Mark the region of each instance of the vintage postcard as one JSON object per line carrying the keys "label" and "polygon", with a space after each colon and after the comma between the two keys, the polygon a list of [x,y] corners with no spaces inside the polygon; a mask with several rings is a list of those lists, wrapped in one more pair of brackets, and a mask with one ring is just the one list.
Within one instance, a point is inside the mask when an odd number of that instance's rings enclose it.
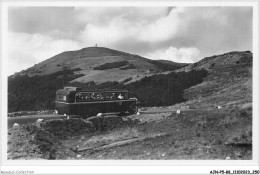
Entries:
{"label": "vintage postcard", "polygon": [[[2,33],[1,91],[2,137],[2,165],[22,165],[50,165],[65,166],[62,170],[53,173],[68,173],[65,165],[115,165],[166,166],[172,169],[164,173],[193,173],[197,170],[186,168],[172,170],[173,166],[188,165],[218,165],[237,166],[236,170],[228,167],[210,168],[204,171],[197,168],[198,172],[212,174],[259,174],[259,120],[258,116],[259,88],[259,34],[258,17],[259,1],[217,2],[180,2],[176,1],[148,2],[69,1],[65,2],[21,2],[1,1],[2,15],[1,27]],[[4,174],[39,174],[32,169],[0,170]],[[73,173],[110,173],[106,170],[88,171],[84,168]],[[156,170],[141,172],[150,174]],[[241,165],[250,165],[254,167],[241,167]],[[50,172],[46,168],[42,173]],[[131,169],[128,173],[136,173]]]}

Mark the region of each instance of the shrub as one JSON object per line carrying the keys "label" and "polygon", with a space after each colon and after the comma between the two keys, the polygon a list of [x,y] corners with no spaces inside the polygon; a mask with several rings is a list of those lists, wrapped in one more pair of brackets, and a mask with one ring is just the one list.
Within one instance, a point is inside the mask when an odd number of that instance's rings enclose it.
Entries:
{"label": "shrub", "polygon": [[[50,109],[54,109],[54,105],[53,101],[55,100],[55,95],[57,90],[60,89],[69,84],[68,82],[75,78],[83,76],[83,74],[74,74],[74,70],[69,70],[67,69],[53,74],[40,76],[28,77],[27,75],[21,76],[20,75],[13,78],[8,77],[8,112],[23,111],[41,110]],[[78,70],[80,69],[75,69]]]}
{"label": "shrub", "polygon": [[128,82],[132,80],[132,77],[126,79],[121,83],[124,83]]}

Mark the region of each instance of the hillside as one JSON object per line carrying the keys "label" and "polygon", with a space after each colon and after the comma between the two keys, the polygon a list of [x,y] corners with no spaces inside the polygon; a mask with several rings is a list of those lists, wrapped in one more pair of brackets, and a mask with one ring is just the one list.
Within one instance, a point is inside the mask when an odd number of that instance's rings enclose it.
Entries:
{"label": "hillside", "polygon": [[252,63],[252,53],[249,51],[241,52],[243,51],[237,52],[239,51],[232,51],[234,52],[230,52],[219,55],[215,55],[210,57],[206,57],[203,59],[197,62],[186,66],[175,71],[178,71],[176,72],[185,71],[190,71],[195,69],[198,70],[203,69],[208,70],[212,70],[225,65],[234,65],[232,66],[248,63]]}
{"label": "hillside", "polygon": [[[194,105],[197,106],[202,104],[213,105],[213,95],[217,90],[221,91],[226,87],[230,90],[230,94],[236,94],[233,89],[237,88],[241,90],[246,89],[246,93],[250,91],[252,78],[251,73],[242,73],[252,69],[252,56],[251,52],[231,52],[216,56],[205,58],[198,62],[190,65],[176,63],[160,60],[155,61],[126,53],[105,48],[99,48],[93,47],[84,49],[77,51],[65,52],[55,56],[26,70],[12,76],[8,78],[8,111],[11,112],[29,110],[39,110],[54,109],[55,91],[66,86],[77,86],[102,89],[107,88],[126,88],[130,90],[132,96],[136,96],[141,102],[141,106],[167,106],[187,101],[190,103],[195,99]],[[206,96],[210,97],[207,103],[198,103],[196,100]],[[235,97],[238,100],[241,96]],[[248,97],[252,96],[251,93]]]}
{"label": "hillside", "polygon": [[71,82],[77,82],[84,83],[93,81],[96,83],[103,83],[109,81],[114,81],[121,82],[127,79],[132,78],[139,79],[145,76],[166,71],[170,71],[175,70],[187,65],[188,64],[182,64],[170,62],[171,61],[166,62],[150,60],[146,58],[140,56],[127,53],[106,48],[102,47],[88,47],[80,50],[74,51],[67,51],[52,57],[26,70],[22,71],[15,75],[11,76],[12,77],[19,75],[28,75],[29,77],[38,76],[49,75],[67,70],[74,70],[73,73],[76,78],[71,80]]}
{"label": "hillside", "polygon": [[[180,69],[185,71],[177,70],[151,75],[134,82],[127,84],[115,82],[109,82],[101,84],[89,83],[81,83],[80,85],[95,88],[110,88],[119,87],[131,89],[145,106],[140,109],[140,115],[133,115],[120,117],[108,115],[103,118],[102,127],[97,130],[91,131],[90,123],[85,121],[70,119],[51,120],[43,123],[45,127],[39,129],[33,124],[9,129],[8,142],[9,150],[8,159],[32,159],[39,158],[44,159],[105,160],[122,159],[127,160],[225,160],[252,160],[253,156],[252,141],[253,127],[252,116],[252,66],[253,62],[252,53],[248,52],[230,52],[224,54],[206,58],[196,63]],[[74,78],[73,70],[69,70],[39,77],[18,76],[9,82],[12,88],[22,87],[22,91],[12,89],[10,94],[21,95],[21,91],[24,96],[19,105],[24,105],[34,95],[42,95],[34,98],[48,105],[53,92],[60,86]],[[19,143],[24,143],[22,149],[18,147]],[[109,124],[109,118],[114,121]],[[110,65],[105,64],[101,69]],[[175,113],[180,109],[180,114]],[[120,65],[125,63],[116,63]],[[95,123],[100,126],[99,122]]]}
{"label": "hillside", "polygon": [[184,71],[188,72],[192,70],[208,70],[208,75],[203,82],[197,85],[192,87],[185,90],[184,95],[188,102],[185,104],[191,104],[198,107],[210,107],[223,106],[233,106],[246,103],[252,103],[252,75],[253,57],[251,51],[247,51],[243,52],[230,52],[220,55],[205,58],[198,62],[187,66],[177,70],[174,72],[180,72]]}
{"label": "hillside", "polygon": [[137,81],[145,77],[175,70],[187,65],[188,64],[177,63],[169,62],[171,61],[152,60],[136,55],[101,47],[91,47],[87,48],[84,48],[80,50],[64,52],[35,65],[28,69],[8,77],[8,111],[10,112],[28,110],[54,109],[54,99],[56,90],[60,89],[67,85],[85,86],[94,85],[100,85],[100,88],[105,88],[115,83],[125,84]]}
{"label": "hillside", "polygon": [[[184,99],[178,102],[177,106],[191,106],[197,108],[215,108],[218,106],[227,107],[231,107],[239,105],[250,104],[252,103],[252,73],[253,57],[251,51],[239,52],[235,51],[204,58],[196,63],[185,66],[172,72],[171,71],[166,74],[162,73],[152,76],[144,78],[140,81],[125,85],[131,90],[131,86],[136,86],[143,83],[142,88],[146,85],[152,87],[153,90],[149,90],[150,96],[154,90],[155,94],[161,94],[163,97],[163,91],[160,91],[156,88],[163,89],[158,85],[163,84],[163,79],[169,81],[165,83],[170,87],[172,83],[171,92],[174,92],[175,96],[171,95],[168,99]],[[181,97],[179,91],[174,91],[181,86],[180,90],[183,91]],[[186,83],[190,83],[192,84],[188,87],[182,87],[188,84]],[[158,103],[158,107],[166,104]],[[192,83],[191,82],[197,79],[197,83]],[[154,83],[153,85],[149,84],[149,81]],[[184,72],[194,74],[187,76],[189,75]],[[146,94],[145,89],[142,93]],[[186,101],[184,104],[179,102]],[[152,101],[152,98],[146,101]],[[205,72],[198,72],[202,70]],[[160,101],[158,98],[156,102]],[[178,74],[181,76],[178,78]],[[154,98],[156,95],[153,95]]]}

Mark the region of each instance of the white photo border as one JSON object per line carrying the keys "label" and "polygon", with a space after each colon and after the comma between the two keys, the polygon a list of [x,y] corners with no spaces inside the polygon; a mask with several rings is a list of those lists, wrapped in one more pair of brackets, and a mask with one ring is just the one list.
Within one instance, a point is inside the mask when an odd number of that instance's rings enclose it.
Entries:
{"label": "white photo border", "polygon": [[[151,174],[174,172],[181,173],[184,168],[188,172],[193,172],[195,167],[200,172],[200,166],[206,166],[206,169],[220,166],[235,167],[241,169],[259,168],[259,88],[259,71],[260,67],[259,63],[259,9],[260,5],[259,1],[208,1],[194,1],[161,1],[145,1],[141,2],[133,1],[134,2],[126,1],[76,1],[78,2],[68,1],[63,2],[59,1],[46,2],[48,1],[5,1],[1,2],[1,60],[1,96],[0,94],[1,102],[1,144],[1,168],[11,169],[19,166],[24,167],[33,166],[32,169],[40,168],[40,172],[50,172],[47,167],[63,174],[72,172],[68,169],[74,167],[80,171],[89,170],[88,172],[95,174],[99,171],[99,174],[105,174],[111,172],[106,169],[110,169],[118,165],[120,170],[113,173],[119,172],[127,174],[131,173],[136,175],[136,171],[129,167],[137,167],[137,169],[142,169],[146,171],[146,173]],[[8,7],[12,6],[91,6],[248,6],[253,8],[253,93],[253,160],[171,160],[93,160],[57,160],[53,161],[47,160],[7,160],[7,133],[7,66],[8,56],[7,52],[8,48]],[[124,168],[125,166],[129,171],[125,173]],[[166,169],[166,171],[159,171],[156,169]],[[178,171],[172,171],[173,168]],[[79,171],[73,171],[79,173]]]}

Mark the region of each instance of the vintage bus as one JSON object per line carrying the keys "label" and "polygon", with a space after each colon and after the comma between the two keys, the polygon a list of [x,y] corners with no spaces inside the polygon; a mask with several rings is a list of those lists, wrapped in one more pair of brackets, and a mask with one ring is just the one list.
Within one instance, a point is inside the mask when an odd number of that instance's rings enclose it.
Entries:
{"label": "vintage bus", "polygon": [[138,104],[137,98],[129,98],[129,90],[82,90],[82,88],[74,87],[66,87],[63,89],[61,89],[56,92],[56,97],[55,104],[58,114],[65,115],[79,115],[83,117],[88,117],[96,115],[99,113],[110,113],[121,112],[119,113],[127,112],[131,114],[134,114],[138,112],[137,102]]}

